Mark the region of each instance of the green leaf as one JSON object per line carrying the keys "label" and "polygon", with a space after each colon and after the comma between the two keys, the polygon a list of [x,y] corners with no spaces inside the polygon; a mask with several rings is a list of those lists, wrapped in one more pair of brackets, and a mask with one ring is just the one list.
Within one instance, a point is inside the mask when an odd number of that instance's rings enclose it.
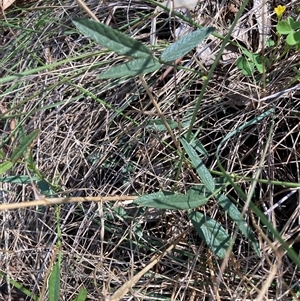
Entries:
{"label": "green leaf", "polygon": [[[197,197],[202,196],[208,199],[211,195],[211,193],[206,189],[205,185],[201,184],[200,185],[196,185],[191,188],[187,191],[187,195],[192,198],[199,198]],[[201,205],[203,205],[202,203]]]}
{"label": "green leaf", "polygon": [[106,71],[105,71],[98,76],[98,78],[103,79],[115,78],[128,77],[135,76],[141,74],[145,74],[153,72],[159,69],[161,65],[157,60],[150,56],[149,57],[136,59],[123,64],[118,65],[111,67]]}
{"label": "green leaf", "polygon": [[0,175],[3,174],[10,169],[13,165],[14,164],[10,161],[6,161],[0,164]]}
{"label": "green leaf", "polygon": [[[157,130],[158,131],[165,131],[167,130],[164,124],[161,119],[157,119],[153,120],[150,120],[147,126],[148,128],[152,129],[152,128]],[[175,129],[178,128],[178,122],[174,121],[170,119],[168,119],[166,120],[171,129]]]}
{"label": "green leaf", "polygon": [[[149,122],[147,126],[147,127],[151,129],[153,128],[157,130],[158,131],[167,131],[167,130],[164,124],[161,120],[161,119],[150,120]],[[171,129],[175,129],[179,127],[179,122],[169,119],[166,120],[169,125]],[[183,129],[188,127],[190,123],[190,120],[188,120],[180,122],[180,127]]]}
{"label": "green leaf", "polygon": [[[199,140],[198,138],[191,137],[190,146],[197,151],[197,152],[206,157],[208,157],[208,153],[204,146],[203,145]],[[186,140],[187,135],[184,135]]]}
{"label": "green leaf", "polygon": [[21,157],[22,157],[24,153],[34,140],[36,139],[40,132],[40,130],[34,130],[34,131],[29,134],[30,135],[24,136],[22,137],[22,141],[14,151],[11,157],[11,161],[14,163]]}
{"label": "green leaf", "polygon": [[279,34],[287,35],[288,34],[292,31],[292,29],[288,21],[284,20],[283,21],[279,21],[277,25],[276,24],[276,29]]}
{"label": "green leaf", "polygon": [[258,242],[257,241],[255,236],[250,227],[246,222],[239,211],[237,207],[232,203],[228,197],[222,194],[221,194],[217,196],[217,198],[218,202],[227,213],[230,217],[237,225],[238,227],[246,238],[250,241],[254,249],[258,256],[261,256]]}
{"label": "green leaf", "polygon": [[215,27],[204,27],[202,28],[197,30],[183,37],[165,49],[161,56],[161,59],[166,62],[174,61],[175,60],[185,55],[194,48],[213,32],[215,31]]}
{"label": "green leaf", "polygon": [[205,195],[201,189],[194,189],[186,194],[187,195],[181,194],[177,194],[169,192],[160,191],[155,193],[150,194],[141,196],[133,202],[142,206],[149,207],[165,209],[180,210],[185,210],[195,208],[204,205],[208,200]]}
{"label": "green leaf", "polygon": [[[10,183],[23,185],[26,184],[31,184],[32,180],[37,182],[38,187],[42,193],[43,194],[48,197],[53,197],[55,194],[55,192],[45,180],[41,180],[41,179],[35,176],[30,177],[26,175],[15,175],[17,176],[12,176],[0,177],[0,182],[5,183]],[[1,175],[1,171],[0,173]]]}
{"label": "green leaf", "polygon": [[288,21],[291,28],[296,31],[296,30],[300,29],[300,22],[298,21],[294,21],[294,19],[290,17],[288,17]]}
{"label": "green leaf", "polygon": [[[23,185],[26,184],[30,184],[31,182],[31,180],[29,176],[27,175],[18,175],[16,176],[9,176],[0,178],[0,182],[7,183],[19,184]],[[38,181],[38,178],[34,176],[32,178],[33,181]]]}
{"label": "green leaf", "polygon": [[271,39],[268,39],[266,42],[266,46],[269,47],[275,46],[275,41]]}
{"label": "green leaf", "polygon": [[51,274],[49,278],[49,301],[59,301],[60,289],[60,266],[58,261],[54,266],[52,270]]}
{"label": "green leaf", "polygon": [[300,31],[296,32],[292,32],[287,36],[286,41],[288,45],[292,46],[297,45],[300,41]]}
{"label": "green leaf", "polygon": [[119,54],[137,58],[147,57],[151,56],[150,50],[144,45],[140,42],[131,38],[131,37],[111,28],[112,27],[107,26],[102,23],[90,20],[77,19],[72,21],[78,29],[86,36],[90,38],[97,43],[105,47],[114,52]]}
{"label": "green leaf", "polygon": [[80,288],[80,290],[77,297],[75,297],[77,298],[73,300],[75,301],[85,301],[87,297],[87,290],[83,288]]}
{"label": "green leaf", "polygon": [[254,54],[246,49],[244,49],[242,50],[245,55],[249,58],[249,60],[253,62],[254,60]]}
{"label": "green leaf", "polygon": [[241,70],[243,74],[247,76],[251,76],[254,72],[254,63],[253,63],[249,61],[245,58],[243,57],[239,57],[237,61],[237,67]]}
{"label": "green leaf", "polygon": [[0,150],[0,159],[4,159],[6,156],[5,152],[1,149]]}
{"label": "green leaf", "polygon": [[224,258],[230,243],[230,237],[222,226],[216,221],[208,216],[206,216],[200,212],[196,211],[193,211],[188,214],[196,230],[199,235],[213,252],[216,255],[221,258]]}
{"label": "green leaf", "polygon": [[21,127],[20,125],[18,133],[19,144],[23,144],[25,142],[26,138],[26,134],[24,129],[22,125]]}
{"label": "green leaf", "polygon": [[261,56],[258,54],[254,54],[253,61],[257,69],[260,73],[263,73],[263,65]]}
{"label": "green leaf", "polygon": [[38,180],[37,183],[38,187],[42,194],[46,196],[47,197],[58,197],[54,190],[50,187],[49,183],[48,183],[44,180]]}
{"label": "green leaf", "polygon": [[[12,287],[11,288],[15,290],[16,290],[17,293],[22,293],[27,296],[28,296],[28,298],[24,298],[22,297],[18,300],[31,300],[38,301],[39,299],[39,298],[26,288],[24,287],[19,283],[18,282],[11,279],[9,281]],[[2,274],[1,276],[3,276]]]}
{"label": "green leaf", "polygon": [[194,149],[186,140],[182,138],[180,141],[191,161],[193,166],[196,170],[197,173],[205,186],[209,191],[209,192],[213,192],[215,189],[215,183],[209,171],[199,157]]}

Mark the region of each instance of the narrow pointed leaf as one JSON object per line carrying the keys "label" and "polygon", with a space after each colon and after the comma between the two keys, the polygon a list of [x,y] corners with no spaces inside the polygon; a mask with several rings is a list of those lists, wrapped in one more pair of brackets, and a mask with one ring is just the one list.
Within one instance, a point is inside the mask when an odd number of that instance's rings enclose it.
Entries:
{"label": "narrow pointed leaf", "polygon": [[83,288],[81,288],[76,298],[76,299],[73,300],[75,301],[85,301],[87,297],[87,290]]}
{"label": "narrow pointed leaf", "polygon": [[[161,119],[156,119],[154,120],[150,120],[147,126],[147,127],[152,129],[152,128],[157,130],[158,131],[167,131],[165,125]],[[178,122],[174,121],[170,119],[167,119],[166,121],[172,130],[178,128]]]}
{"label": "narrow pointed leaf", "polygon": [[26,136],[23,136],[25,137],[19,140],[22,141],[14,151],[11,157],[11,161],[14,163],[21,157],[22,157],[25,151],[37,137],[39,134],[40,130],[35,130]]}
{"label": "narrow pointed leaf", "polygon": [[215,183],[209,171],[204,164],[192,146],[184,139],[180,139],[181,142],[193,165],[193,166],[196,170],[196,171],[203,183],[210,192],[213,192],[215,189]]}
{"label": "narrow pointed leaf", "polygon": [[10,278],[10,282],[9,280],[12,289],[14,289],[18,292],[22,293],[27,296],[29,297],[27,299],[24,295],[25,299],[22,297],[21,296],[19,300],[32,300],[37,301],[40,299],[35,295],[33,293],[18,282],[11,279]]}
{"label": "narrow pointed leaf", "polygon": [[193,190],[186,194],[177,194],[169,192],[164,192],[162,191],[155,193],[144,195],[135,200],[134,202],[142,206],[149,207],[165,209],[180,210],[185,210],[195,208],[204,205],[208,200],[204,194],[202,194],[202,190]]}
{"label": "narrow pointed leaf", "polygon": [[4,150],[0,149],[0,159],[4,159],[6,155],[3,151]]}
{"label": "narrow pointed leaf", "polygon": [[13,165],[14,164],[10,161],[7,161],[0,164],[0,175],[4,173],[10,169]]}
{"label": "narrow pointed leaf", "polygon": [[60,291],[60,266],[58,262],[54,265],[51,274],[49,278],[49,301],[59,301]]}
{"label": "narrow pointed leaf", "polygon": [[103,79],[116,78],[127,77],[131,76],[129,77],[135,76],[141,74],[145,74],[153,72],[159,69],[161,65],[157,60],[150,56],[149,57],[136,59],[123,64],[117,65],[110,68],[99,75],[98,78]]}
{"label": "narrow pointed leaf", "polygon": [[[191,147],[197,151],[197,152],[206,157],[208,157],[208,153],[204,146],[203,145],[198,138],[194,137],[191,137],[190,144]],[[184,135],[186,140],[186,136],[188,135]]]}
{"label": "narrow pointed leaf", "polygon": [[[39,179],[37,177],[33,176],[30,178],[29,176],[25,175],[19,175],[15,176],[10,176],[2,177],[0,178],[0,182],[7,183],[20,184],[24,185],[25,184],[30,184],[31,182],[31,178],[34,181],[38,181]],[[0,170],[1,172],[1,168]]]}
{"label": "narrow pointed leaf", "polygon": [[258,256],[261,256],[258,242],[253,232],[242,216],[237,207],[232,203],[228,197],[222,194],[220,194],[217,198],[217,199],[219,203],[227,213],[230,217],[237,225],[238,227],[246,238],[250,241],[254,249]]}
{"label": "narrow pointed leaf", "polygon": [[[167,131],[167,130],[163,122],[160,119],[150,120],[147,126],[149,128],[154,128],[159,131]],[[179,124],[181,128],[186,128],[189,126],[190,122],[190,120],[184,121],[180,123],[177,122],[179,121],[174,121],[170,119],[168,119],[166,120],[169,125],[171,129],[175,129],[179,127]]]}
{"label": "narrow pointed leaf", "polygon": [[189,215],[191,221],[196,230],[199,235],[213,252],[216,255],[221,258],[224,258],[230,243],[230,237],[222,226],[216,221],[210,217],[205,215],[200,212],[196,211],[192,211]]}
{"label": "narrow pointed leaf", "polygon": [[215,31],[215,27],[204,27],[202,28],[197,30],[183,37],[176,42],[167,47],[162,54],[161,57],[162,60],[168,62],[173,61],[185,55],[194,48],[213,32]]}
{"label": "narrow pointed leaf", "polygon": [[151,56],[150,50],[145,45],[138,41],[133,39],[127,35],[124,34],[110,27],[98,22],[90,20],[76,19],[72,21],[78,29],[86,36],[90,38],[94,41],[100,45],[105,47],[114,52],[119,54],[138,58]]}

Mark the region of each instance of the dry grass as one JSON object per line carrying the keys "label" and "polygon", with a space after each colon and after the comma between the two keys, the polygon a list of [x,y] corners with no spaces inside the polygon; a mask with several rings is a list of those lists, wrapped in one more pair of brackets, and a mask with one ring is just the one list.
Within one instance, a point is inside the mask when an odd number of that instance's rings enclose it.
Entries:
{"label": "dry grass", "polygon": [[[27,132],[40,128],[41,132],[32,149],[37,171],[30,176],[42,175],[52,188],[52,195],[77,197],[117,195],[140,195],[163,189],[184,192],[198,181],[196,174],[187,165],[182,168],[179,179],[175,180],[179,156],[168,134],[148,127],[148,121],[159,118],[138,79],[100,81],[96,78],[100,72],[121,61],[116,55],[106,52],[76,31],[71,19],[89,17],[74,1],[42,1],[13,7],[0,21],[0,74],[2,78],[36,68],[45,66],[44,70],[0,85],[1,113],[1,136],[8,154],[18,141],[20,126]],[[62,240],[61,300],[74,300],[81,286],[88,290],[88,300],[106,300],[152,261],[155,254],[161,254],[171,245],[173,249],[139,279],[121,300],[285,300],[291,300],[293,294],[299,291],[299,270],[289,258],[271,250],[267,242],[260,238],[262,258],[258,258],[243,236],[238,236],[228,264],[221,273],[223,261],[215,256],[198,237],[184,211],[160,211],[138,207],[130,202],[101,202],[96,203],[65,204],[58,207]],[[298,183],[300,178],[299,163],[299,140],[300,95],[298,90],[262,101],[260,99],[296,85],[299,81],[299,53],[295,53],[274,64],[266,74],[269,81],[264,89],[263,81],[241,75],[234,64],[218,66],[203,99],[194,129],[200,129],[198,138],[205,147],[209,155],[203,159],[214,175],[219,172],[215,152],[222,138],[243,124],[271,107],[275,108],[274,129],[261,174],[262,179]],[[42,300],[47,300],[47,280],[57,256],[57,217],[51,205],[1,212],[1,250],[0,273],[27,288]],[[259,165],[272,121],[270,116],[259,123],[238,133],[225,144],[221,151],[222,164],[228,172],[240,177],[238,183],[247,194],[254,175]],[[165,117],[183,123],[189,121],[202,86],[202,78],[197,74],[182,69],[170,73],[154,87],[153,93]],[[155,7],[148,1],[86,1],[89,7],[99,20],[149,44],[151,15]],[[285,237],[295,228],[292,238],[298,236],[300,196],[297,190],[283,205],[271,211],[270,220]],[[288,188],[272,183],[257,183],[254,197],[261,209],[267,210],[290,192]],[[20,202],[34,198],[32,185],[3,182],[1,190],[2,203]],[[233,225],[214,199],[200,209],[217,220],[232,234]],[[167,14],[158,17],[159,45],[154,51],[160,54],[166,42],[172,42]],[[205,74],[205,69],[189,54],[180,64]],[[28,176],[24,162],[19,162],[6,175]],[[150,88],[164,72],[164,69],[145,77]],[[242,202],[235,191],[229,187],[227,193],[238,202]],[[222,7],[218,3],[204,9],[216,13]],[[248,215],[247,220],[254,229],[255,224]],[[300,3],[294,3],[290,10],[294,9]],[[55,66],[46,66],[68,60]],[[177,137],[183,131],[175,130]],[[2,287],[3,299],[7,298]],[[80,59],[69,58],[84,56]]]}

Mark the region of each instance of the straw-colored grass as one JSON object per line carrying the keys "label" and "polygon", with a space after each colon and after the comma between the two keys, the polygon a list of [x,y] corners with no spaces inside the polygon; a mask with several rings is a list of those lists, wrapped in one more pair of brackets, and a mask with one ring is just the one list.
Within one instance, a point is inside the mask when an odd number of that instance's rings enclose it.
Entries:
{"label": "straw-colored grass", "polygon": [[[227,263],[213,254],[197,234],[184,211],[173,211],[139,207],[131,201],[136,197],[160,190],[184,192],[199,181],[197,174],[187,163],[178,171],[180,155],[169,133],[149,126],[149,122],[160,118],[138,77],[118,80],[98,80],[97,75],[125,59],[106,50],[81,34],[72,23],[72,19],[90,17],[75,1],[48,1],[15,4],[0,19],[0,127],[1,149],[6,159],[10,157],[23,136],[39,128],[40,134],[1,180],[1,234],[0,267],[2,300],[8,300],[9,290],[13,290],[11,300],[20,300],[22,293],[14,288],[13,281],[29,291],[33,299],[48,300],[48,280],[60,252],[62,256],[60,282],[60,300],[75,300],[81,287],[87,290],[87,300],[198,300],[292,300],[299,291],[299,270],[295,263],[285,256],[277,243],[273,250],[258,229],[264,229],[256,216],[247,212],[245,218],[259,240],[262,257],[258,257],[247,240],[239,233]],[[298,161],[300,144],[299,132],[299,52],[293,51],[276,61],[284,46],[280,44],[276,52],[273,47],[264,49],[265,57],[275,59],[263,75],[244,76],[236,66],[236,58],[241,55],[240,47],[229,64],[218,64],[205,92],[192,130],[209,154],[203,160],[214,176],[221,175],[216,156],[217,147],[226,135],[270,108],[276,112],[254,125],[238,132],[223,145],[219,154],[223,166],[245,193],[249,193],[252,181],[261,163],[261,173],[254,190],[253,200],[262,211],[270,209],[268,218],[286,241],[298,237],[300,196],[298,192],[300,174]],[[165,118],[183,124],[189,122],[205,77],[210,69],[209,62],[201,64],[201,56],[195,58],[196,50],[182,59],[178,68],[164,75],[166,67],[144,77]],[[151,20],[156,6],[152,1],[89,1],[85,4],[100,21],[146,44],[150,41]],[[200,1],[198,10],[192,15],[195,21],[215,14],[214,24],[224,36],[236,14],[232,8],[224,15],[221,1]],[[170,30],[178,25],[179,19],[162,12],[157,18],[158,44],[152,50],[158,57],[168,44],[174,41]],[[235,226],[213,198],[199,210],[215,219],[232,235]],[[47,199],[68,197],[72,200],[60,199],[57,206],[45,204],[43,197],[29,207],[22,208],[22,203],[35,200],[39,193],[45,194]],[[228,186],[226,193],[242,209],[243,201],[233,187]],[[287,5],[287,13],[293,14],[299,5],[299,0]],[[296,190],[281,206],[271,208],[292,190]],[[186,128],[178,128],[172,131],[177,138],[186,133]],[[105,198],[98,202],[80,201],[85,197]],[[212,58],[216,55],[222,41],[217,39]],[[125,283],[129,286],[124,297],[120,289]],[[14,210],[4,210],[4,205],[15,206]],[[243,24],[256,28],[248,19]],[[267,146],[266,159],[260,161]],[[62,248],[56,248],[60,237]],[[250,2],[244,14],[252,8]],[[275,94],[293,88],[282,95]],[[268,134],[272,141],[267,144]],[[295,250],[299,250],[296,239]],[[272,121],[274,126],[270,135]]]}

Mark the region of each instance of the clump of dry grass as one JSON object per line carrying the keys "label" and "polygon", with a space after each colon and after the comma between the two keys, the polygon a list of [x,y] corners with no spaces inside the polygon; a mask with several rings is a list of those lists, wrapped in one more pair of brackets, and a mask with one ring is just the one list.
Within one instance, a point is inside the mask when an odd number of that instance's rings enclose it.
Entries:
{"label": "clump of dry grass", "polygon": [[[185,191],[199,180],[187,165],[182,168],[179,179],[175,180],[179,156],[168,134],[148,127],[149,121],[159,118],[138,78],[99,82],[96,75],[123,59],[106,51],[78,33],[71,22],[74,17],[88,18],[85,12],[71,0],[56,5],[51,2],[31,3],[22,8],[13,7],[0,25],[1,36],[0,67],[2,78],[36,68],[44,70],[1,84],[1,129],[6,143],[2,146],[8,156],[18,141],[18,135],[7,137],[13,132],[17,134],[21,126],[27,132],[37,128],[42,131],[32,148],[36,169],[52,189],[52,196],[75,196],[140,195],[163,189]],[[278,264],[278,253],[267,249],[268,245],[258,234],[263,257],[259,259],[242,236],[238,237],[225,271],[221,272],[223,261],[214,256],[197,235],[183,211],[158,211],[138,207],[130,202],[61,204],[59,211],[62,243],[61,294],[64,300],[74,300],[81,287],[87,288],[88,300],[105,300],[154,260],[152,256],[161,254],[174,243],[174,248],[164,256],[136,282],[122,300],[244,300],[254,298],[283,300],[299,290],[299,270],[285,255]],[[256,78],[242,76],[234,64],[218,66],[204,96],[194,129],[200,129],[198,138],[209,153],[204,162],[214,175],[219,173],[215,154],[220,141],[229,133],[270,107],[275,108],[274,127],[267,157],[262,166],[261,179],[256,188],[255,199],[262,210],[267,210],[290,191],[274,181],[298,183],[299,179],[299,91],[295,91],[261,101],[265,97],[287,89],[299,75],[299,53],[294,53],[272,65],[264,76],[270,80],[267,84]],[[56,257],[57,220],[54,207],[46,206],[1,212],[1,275],[21,284],[42,300],[47,298],[47,280]],[[174,70],[158,82],[165,69],[145,77],[165,117],[183,123],[189,121],[203,82],[199,76],[208,70],[189,55],[182,60],[181,65],[197,71],[193,73],[184,69]],[[272,116],[263,121],[238,133],[225,144],[219,154],[228,173],[236,174],[238,183],[247,194],[267,142]],[[99,20],[146,43],[149,42],[151,15],[155,7],[150,1],[108,1],[100,2],[86,1]],[[269,219],[287,239],[298,234],[299,196],[297,191],[281,206],[271,211]],[[2,203],[19,202],[34,198],[32,185],[2,182]],[[179,20],[166,21],[167,13],[158,17],[159,45],[153,51],[160,53],[165,44],[172,41],[170,30]],[[220,209],[216,201],[212,200],[200,210],[216,219],[231,233],[234,225]],[[7,175],[28,176],[24,162],[19,162]],[[241,203],[236,192],[229,186],[227,194]],[[255,221],[247,216],[249,225],[255,228]],[[221,8],[219,3],[206,9],[217,10]],[[175,133],[178,137],[185,129],[176,129]],[[268,289],[261,298],[259,294],[264,288]]]}

